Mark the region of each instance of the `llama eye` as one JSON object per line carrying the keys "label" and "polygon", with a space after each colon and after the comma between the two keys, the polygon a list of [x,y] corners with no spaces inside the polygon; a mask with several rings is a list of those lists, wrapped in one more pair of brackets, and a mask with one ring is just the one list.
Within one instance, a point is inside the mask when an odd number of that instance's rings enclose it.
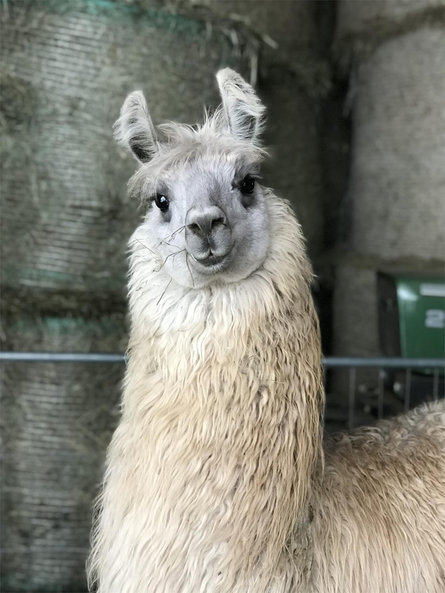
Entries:
{"label": "llama eye", "polygon": [[254,178],[250,175],[246,175],[239,185],[239,190],[240,190],[242,194],[248,195],[252,194],[255,186],[255,178]]}
{"label": "llama eye", "polygon": [[156,194],[155,199],[155,203],[157,207],[162,211],[160,212],[165,212],[168,210],[169,206],[169,201],[168,199],[165,195],[161,194]]}

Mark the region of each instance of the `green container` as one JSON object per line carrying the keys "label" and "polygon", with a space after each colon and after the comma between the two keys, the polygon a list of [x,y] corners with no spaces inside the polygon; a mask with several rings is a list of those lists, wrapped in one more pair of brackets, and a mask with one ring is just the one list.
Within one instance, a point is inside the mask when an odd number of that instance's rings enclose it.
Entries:
{"label": "green container", "polygon": [[445,358],[445,281],[435,278],[417,278],[405,276],[395,278],[396,284],[400,333],[401,356],[413,358],[418,357]]}
{"label": "green container", "polygon": [[380,343],[383,353],[388,356],[400,356],[408,358],[445,358],[445,279],[431,276],[416,276],[407,274],[393,275],[379,274],[378,279],[379,309],[379,325]]}

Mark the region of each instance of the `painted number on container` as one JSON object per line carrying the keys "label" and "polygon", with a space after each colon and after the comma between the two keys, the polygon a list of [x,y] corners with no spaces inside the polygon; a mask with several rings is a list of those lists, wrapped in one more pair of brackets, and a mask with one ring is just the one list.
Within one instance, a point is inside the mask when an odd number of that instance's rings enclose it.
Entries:
{"label": "painted number on container", "polygon": [[429,328],[434,328],[445,329],[445,310],[435,309],[431,309],[426,311],[425,326]]}

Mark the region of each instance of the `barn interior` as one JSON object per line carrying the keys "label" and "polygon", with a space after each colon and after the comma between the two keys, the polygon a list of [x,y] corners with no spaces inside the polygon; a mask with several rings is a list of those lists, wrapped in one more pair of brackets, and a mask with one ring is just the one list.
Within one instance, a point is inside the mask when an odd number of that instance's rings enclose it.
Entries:
{"label": "barn interior", "polygon": [[143,88],[155,123],[171,120],[194,123],[202,120],[204,105],[213,108],[219,103],[214,73],[226,65],[238,71],[255,87],[268,109],[264,142],[271,153],[262,173],[262,182],[290,201],[302,226],[315,273],[313,291],[321,323],[327,398],[325,429],[330,432],[373,422],[444,394],[445,318],[445,0],[4,0],[0,3],[2,63],[0,67],[1,257],[1,317],[2,545],[1,589],[6,593],[83,593],[86,589],[84,564],[89,545],[91,506],[99,484],[107,444],[119,417],[119,400],[128,330],[126,309],[127,241],[144,211],[126,197],[126,183],[136,164],[113,140],[112,127],[127,92]]}

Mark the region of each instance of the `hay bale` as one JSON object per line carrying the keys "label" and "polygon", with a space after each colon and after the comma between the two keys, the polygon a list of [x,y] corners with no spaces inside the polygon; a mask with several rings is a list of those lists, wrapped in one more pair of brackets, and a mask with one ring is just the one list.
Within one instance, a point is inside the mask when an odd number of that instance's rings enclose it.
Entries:
{"label": "hay bale", "polygon": [[265,140],[272,156],[264,168],[263,175],[265,184],[272,186],[277,193],[290,201],[302,226],[311,257],[319,255],[323,247],[323,219],[322,202],[323,186],[320,156],[320,138],[317,124],[318,107],[298,86],[296,79],[291,72],[270,68],[262,79],[261,92],[268,109],[268,125],[265,135]]}
{"label": "hay bale", "polygon": [[[124,368],[122,364],[10,363],[4,366],[1,380],[4,453],[2,484],[3,555],[1,580],[4,589],[12,591],[85,591],[84,569],[91,523],[91,504],[101,477],[105,449],[117,420],[117,405]],[[95,320],[52,318],[23,318],[4,320],[3,330],[4,346],[15,350],[80,351],[114,351],[122,346],[124,330],[122,320],[111,317]]]}
{"label": "hay bale", "polygon": [[355,251],[393,259],[415,256],[426,259],[444,259],[442,246],[445,222],[443,165],[445,161],[445,112],[443,107],[445,94],[445,30],[432,30],[427,28],[398,38],[379,47],[360,67],[355,91],[354,114],[353,155],[351,173],[351,191],[353,198],[352,229],[352,246]]}
{"label": "hay bale", "polygon": [[[56,289],[73,288],[87,292],[120,291],[125,281],[125,245],[138,217],[135,207],[125,200],[125,184],[134,167],[130,158],[118,153],[111,136],[111,128],[126,94],[137,87],[146,92],[155,122],[171,118],[194,122],[202,116],[202,104],[216,102],[216,86],[213,82],[214,72],[223,65],[231,65],[243,71],[245,63],[239,50],[225,34],[214,27],[210,33],[203,23],[164,11],[160,8],[142,9],[120,3],[77,0],[70,2],[21,0],[12,4],[3,12],[2,53],[4,60],[2,95],[6,109],[0,121],[2,129],[1,154],[2,162],[1,191],[3,198],[4,227],[2,246],[4,266],[3,281],[6,285]],[[23,98],[22,103],[14,101],[18,94]]]}
{"label": "hay bale", "polygon": [[335,355],[340,356],[356,356],[371,357],[380,355],[378,343],[377,322],[376,287],[378,262],[363,261],[356,259],[339,261],[336,267],[335,278],[334,305],[334,325]]}
{"label": "hay bale", "polygon": [[425,20],[428,14],[439,13],[445,6],[444,0],[381,0],[363,1],[359,2],[356,0],[341,0],[338,5],[338,35],[341,37],[345,35],[368,34],[377,34],[382,27],[385,21],[390,21],[393,26],[401,23],[406,19],[410,19],[413,24],[416,19]]}
{"label": "hay bale", "polygon": [[312,3],[289,0],[280,0],[280,2],[253,2],[249,0],[204,0],[199,4],[205,7],[219,19],[229,19],[233,22],[243,23],[252,31],[256,33],[263,42],[261,53],[262,60],[275,63],[277,67],[294,72],[302,89],[312,97],[324,95],[330,89],[330,70],[325,59],[320,51],[323,42],[320,37]]}
{"label": "hay bale", "polygon": [[[349,100],[353,110],[352,158],[348,197],[348,253],[357,263],[348,274],[340,263],[337,271],[335,304],[336,324],[335,353],[351,355],[379,355],[377,336],[375,271],[390,268],[414,272],[427,266],[443,269],[444,254],[441,248],[445,223],[443,164],[445,160],[445,113],[443,108],[445,93],[445,0],[378,0],[374,2],[358,2],[343,0],[339,6],[337,34],[337,45],[340,56],[351,68]],[[346,296],[349,288],[352,296]]]}
{"label": "hay bale", "polygon": [[[352,258],[338,260],[335,272],[335,285],[333,303],[333,332],[334,356],[373,357],[382,355],[379,349],[378,332],[377,289],[377,273],[380,262],[371,259]],[[345,421],[348,417],[348,396],[350,387],[349,382],[349,370],[334,369],[329,372],[328,397],[328,405],[344,417]],[[359,384],[376,384],[376,370],[360,369],[356,374],[356,396]],[[360,410],[358,397],[354,411],[356,415],[355,426],[364,423],[357,414]]]}

